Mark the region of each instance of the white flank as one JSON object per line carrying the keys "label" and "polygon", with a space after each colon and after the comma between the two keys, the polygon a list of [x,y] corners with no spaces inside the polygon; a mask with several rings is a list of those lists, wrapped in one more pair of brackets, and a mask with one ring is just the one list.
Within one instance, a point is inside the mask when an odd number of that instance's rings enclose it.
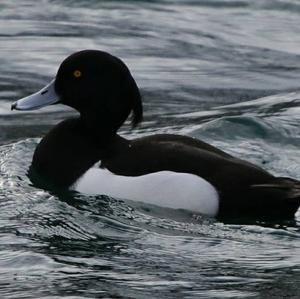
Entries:
{"label": "white flank", "polygon": [[183,209],[215,217],[218,211],[219,201],[216,189],[208,182],[200,177],[192,174],[171,172],[172,171],[163,171],[135,177],[116,175],[105,169],[95,168],[91,168],[78,180],[71,189],[84,193],[92,195],[100,194],[122,199],[127,199],[175,209]]}

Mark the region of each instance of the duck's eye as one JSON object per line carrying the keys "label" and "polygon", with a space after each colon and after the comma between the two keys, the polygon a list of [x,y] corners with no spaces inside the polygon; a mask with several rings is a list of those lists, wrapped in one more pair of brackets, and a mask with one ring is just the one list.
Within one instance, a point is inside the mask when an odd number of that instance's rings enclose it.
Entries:
{"label": "duck's eye", "polygon": [[76,78],[78,78],[82,76],[82,74],[80,70],[76,70],[73,72],[73,76]]}

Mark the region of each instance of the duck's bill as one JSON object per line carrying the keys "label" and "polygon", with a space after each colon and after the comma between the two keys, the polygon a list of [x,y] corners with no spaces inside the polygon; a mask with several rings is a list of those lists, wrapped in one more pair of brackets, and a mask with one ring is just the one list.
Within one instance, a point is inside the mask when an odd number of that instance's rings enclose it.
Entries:
{"label": "duck's bill", "polygon": [[33,110],[41,108],[50,105],[58,103],[60,101],[59,97],[55,91],[54,84],[55,80],[52,80],[51,82],[39,91],[31,95],[21,99],[12,104],[11,109],[12,110]]}

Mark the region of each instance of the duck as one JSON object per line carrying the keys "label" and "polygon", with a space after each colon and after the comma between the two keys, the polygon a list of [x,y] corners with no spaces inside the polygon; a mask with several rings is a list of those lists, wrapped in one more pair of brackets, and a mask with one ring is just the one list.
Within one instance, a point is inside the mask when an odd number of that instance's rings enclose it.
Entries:
{"label": "duck", "polygon": [[34,151],[30,171],[57,188],[69,189],[88,194],[101,194],[123,199],[133,200],[170,208],[187,210],[216,218],[237,217],[268,218],[293,218],[300,204],[300,183],[293,178],[277,177],[262,168],[247,161],[233,156],[216,147],[198,139],[187,136],[174,134],[156,134],[127,140],[117,132],[129,117],[133,128],[143,121],[143,109],[141,93],[130,71],[124,62],[116,56],[100,50],[82,50],[67,57],[61,64],[54,79],[40,91],[14,102],[11,107],[12,110],[34,110],[50,105],[61,104],[71,107],[79,112],[78,116],[66,119],[54,126],[41,140]]}

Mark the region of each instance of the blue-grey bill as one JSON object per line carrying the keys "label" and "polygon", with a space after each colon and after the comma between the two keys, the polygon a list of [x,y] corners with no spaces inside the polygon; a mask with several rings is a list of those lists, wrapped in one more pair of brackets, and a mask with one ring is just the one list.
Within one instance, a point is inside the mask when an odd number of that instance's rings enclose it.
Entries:
{"label": "blue-grey bill", "polygon": [[33,110],[57,103],[60,100],[59,97],[55,91],[54,84],[55,80],[52,80],[51,82],[39,91],[33,94],[23,98],[19,100],[12,104],[11,109],[14,110]]}

